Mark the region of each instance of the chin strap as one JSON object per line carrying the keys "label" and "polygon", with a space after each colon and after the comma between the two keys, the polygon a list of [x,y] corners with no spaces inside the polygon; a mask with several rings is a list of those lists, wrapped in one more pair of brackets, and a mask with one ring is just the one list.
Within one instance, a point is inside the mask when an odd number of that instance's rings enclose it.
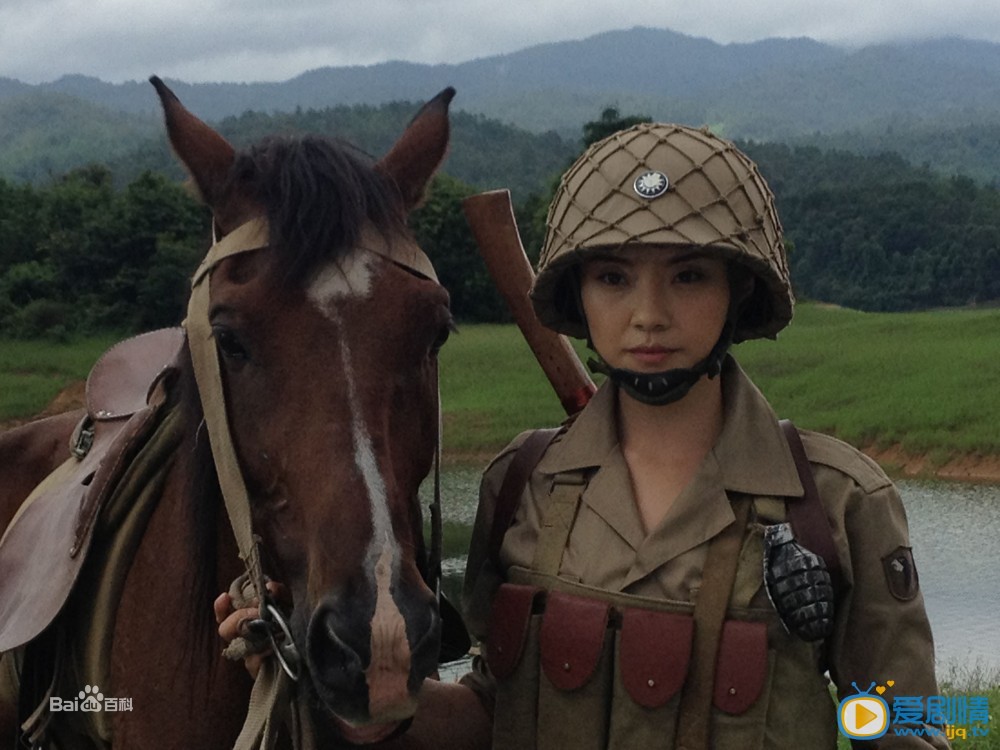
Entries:
{"label": "chin strap", "polygon": [[731,319],[726,322],[715,346],[705,358],[690,368],[677,368],[655,373],[641,373],[630,370],[611,367],[599,357],[589,359],[588,365],[593,372],[605,374],[619,387],[635,399],[643,403],[657,406],[673,403],[684,397],[699,379],[706,374],[710,379],[720,375],[723,360],[732,343],[735,321]]}

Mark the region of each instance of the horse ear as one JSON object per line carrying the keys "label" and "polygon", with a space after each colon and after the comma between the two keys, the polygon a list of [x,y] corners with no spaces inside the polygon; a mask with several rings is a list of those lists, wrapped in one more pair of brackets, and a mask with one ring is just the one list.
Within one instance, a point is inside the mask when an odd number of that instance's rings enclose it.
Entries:
{"label": "horse ear", "polygon": [[423,199],[428,183],[443,161],[448,149],[449,137],[448,107],[455,94],[455,89],[449,86],[421,108],[402,135],[386,155],[378,162],[377,167],[392,178],[398,187],[407,211],[416,207]]}
{"label": "horse ear", "polygon": [[173,149],[192,177],[203,201],[209,205],[217,215],[227,213],[221,205],[229,172],[234,160],[235,152],[232,146],[213,129],[188,111],[168,86],[156,75],[149,79],[156,90],[163,108],[169,139]]}

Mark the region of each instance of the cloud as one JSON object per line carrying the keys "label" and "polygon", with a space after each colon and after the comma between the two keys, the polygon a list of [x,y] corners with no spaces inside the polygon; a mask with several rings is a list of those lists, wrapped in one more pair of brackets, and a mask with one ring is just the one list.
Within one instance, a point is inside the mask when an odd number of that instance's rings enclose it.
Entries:
{"label": "cloud", "polygon": [[640,25],[665,28],[722,42],[746,42],[771,37],[807,36],[823,41],[860,44],[895,38],[950,35],[1000,40],[1000,15],[979,0],[911,0],[907,2],[830,0],[820,6],[795,0],[705,0],[695,3],[672,0],[593,0],[585,4],[574,0],[509,0],[482,4],[465,0],[285,0],[178,0],[156,4],[134,0],[4,0],[0,12],[0,74],[34,83],[77,72],[112,81],[142,79],[153,73],[189,81],[285,80],[309,69],[331,65],[366,65],[391,59],[427,63],[456,62],[515,51],[533,44],[583,38],[603,31]]}

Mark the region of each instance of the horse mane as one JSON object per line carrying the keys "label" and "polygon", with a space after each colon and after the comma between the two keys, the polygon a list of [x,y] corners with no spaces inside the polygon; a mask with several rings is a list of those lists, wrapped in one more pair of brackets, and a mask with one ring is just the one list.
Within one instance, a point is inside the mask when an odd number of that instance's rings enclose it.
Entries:
{"label": "horse mane", "polygon": [[362,227],[369,222],[386,236],[405,231],[405,218],[399,191],[392,179],[376,168],[372,157],[344,141],[316,136],[293,137],[271,136],[236,154],[230,180],[266,208],[270,227],[271,252],[276,254],[271,268],[282,273],[284,283],[300,285],[319,264],[341,258],[357,245]]}

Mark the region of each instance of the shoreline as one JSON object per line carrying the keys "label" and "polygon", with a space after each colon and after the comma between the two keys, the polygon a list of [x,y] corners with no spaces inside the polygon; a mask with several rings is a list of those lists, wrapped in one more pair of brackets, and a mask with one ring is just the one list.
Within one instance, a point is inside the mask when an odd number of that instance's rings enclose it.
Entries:
{"label": "shoreline", "polygon": [[[908,454],[898,445],[885,449],[880,449],[873,446],[861,449],[863,453],[877,462],[891,479],[915,479],[963,482],[1000,485],[1000,455],[958,455],[950,457],[942,464],[934,463],[928,454],[920,455]],[[444,451],[443,465],[483,470],[503,447],[499,446],[496,451]]]}
{"label": "shoreline", "polygon": [[990,484],[1000,484],[1000,455],[956,455],[939,464],[931,460],[928,454],[909,454],[898,444],[882,450],[873,446],[861,449],[865,454],[877,462],[891,478],[924,479],[932,479]]}

